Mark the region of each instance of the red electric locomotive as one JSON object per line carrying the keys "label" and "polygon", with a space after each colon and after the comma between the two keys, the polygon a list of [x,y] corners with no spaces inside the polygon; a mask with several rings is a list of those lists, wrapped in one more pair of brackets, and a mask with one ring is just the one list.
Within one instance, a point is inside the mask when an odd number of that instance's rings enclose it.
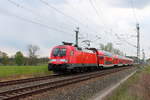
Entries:
{"label": "red electric locomotive", "polygon": [[66,44],[64,45],[57,46],[52,49],[52,52],[50,56],[51,56],[49,61],[48,68],[49,70],[58,71],[63,71],[72,70],[77,69],[75,70],[80,70],[86,67],[89,68],[91,66],[98,66],[97,59],[97,54],[94,52],[90,50],[87,50],[86,52],[82,50],[81,49],[71,45]]}
{"label": "red electric locomotive", "polygon": [[64,45],[60,45],[53,48],[52,51],[50,55],[48,67],[49,70],[53,70],[55,72],[73,71],[81,71],[86,70],[97,69],[105,67],[120,66],[126,65],[133,64],[133,60],[128,58],[123,57],[111,54],[111,53],[98,50],[94,48],[90,48],[82,49],[72,45],[71,43],[64,43]]}

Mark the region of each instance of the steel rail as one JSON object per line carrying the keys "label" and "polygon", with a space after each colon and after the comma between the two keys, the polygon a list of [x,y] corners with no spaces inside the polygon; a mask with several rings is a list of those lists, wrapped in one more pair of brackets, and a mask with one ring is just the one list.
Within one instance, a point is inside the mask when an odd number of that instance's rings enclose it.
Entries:
{"label": "steel rail", "polygon": [[13,85],[21,84],[30,82],[34,82],[37,81],[50,79],[59,77],[59,75],[54,75],[56,74],[52,75],[46,76],[31,78],[23,79],[14,80],[8,81],[0,82],[0,87],[8,86]]}

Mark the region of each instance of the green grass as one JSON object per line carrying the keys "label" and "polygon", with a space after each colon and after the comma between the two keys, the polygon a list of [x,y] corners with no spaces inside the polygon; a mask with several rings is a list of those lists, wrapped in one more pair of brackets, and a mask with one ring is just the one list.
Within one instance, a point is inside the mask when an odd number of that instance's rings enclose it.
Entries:
{"label": "green grass", "polygon": [[145,73],[146,73],[150,74],[150,66],[146,67],[143,69],[144,74]]}
{"label": "green grass", "polygon": [[[104,100],[143,100],[142,97],[136,96],[138,95],[133,95],[131,92],[131,90],[134,84],[135,84],[139,81],[141,73],[145,72],[150,73],[150,67],[144,67],[146,68],[141,68],[140,71],[139,71],[128,79],[127,81],[122,84],[109,96]],[[134,91],[136,90],[132,90],[132,92]]]}
{"label": "green grass", "polygon": [[0,78],[9,77],[13,76],[26,75],[38,76],[43,75],[48,75],[52,73],[51,71],[48,71],[47,65],[42,65],[40,66],[0,66]]}
{"label": "green grass", "polygon": [[137,98],[139,97],[136,97],[130,94],[129,91],[129,89],[133,83],[134,85],[138,79],[138,74],[137,74],[135,75],[130,78],[124,83],[120,86],[119,85],[119,89],[118,87],[115,92],[114,92],[112,96],[108,97],[108,99],[106,100],[141,100]]}

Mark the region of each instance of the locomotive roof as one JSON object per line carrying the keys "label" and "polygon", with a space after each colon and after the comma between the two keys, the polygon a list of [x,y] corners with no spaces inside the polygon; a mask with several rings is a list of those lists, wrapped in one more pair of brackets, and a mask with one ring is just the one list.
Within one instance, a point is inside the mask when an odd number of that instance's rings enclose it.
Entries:
{"label": "locomotive roof", "polygon": [[62,47],[69,48],[76,48],[78,50],[82,50],[82,48],[70,45],[66,44],[64,45],[60,45],[53,47],[56,48]]}

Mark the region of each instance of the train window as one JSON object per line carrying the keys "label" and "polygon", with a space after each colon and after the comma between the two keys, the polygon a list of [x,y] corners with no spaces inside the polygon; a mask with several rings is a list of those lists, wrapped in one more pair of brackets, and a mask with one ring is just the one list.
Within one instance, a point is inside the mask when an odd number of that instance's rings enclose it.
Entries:
{"label": "train window", "polygon": [[59,48],[55,48],[53,51],[53,56],[58,56],[60,49]]}
{"label": "train window", "polygon": [[104,59],[104,56],[99,56],[99,59]]}
{"label": "train window", "polygon": [[104,56],[112,57],[112,54],[108,52],[104,51],[102,52],[104,52]]}
{"label": "train window", "polygon": [[56,56],[66,56],[66,48],[61,48],[63,49],[59,48],[55,48],[53,51],[53,54],[51,55]]}
{"label": "train window", "polygon": [[84,49],[83,50],[84,52],[89,53],[93,53],[93,51],[92,50]]}
{"label": "train window", "polygon": [[66,48],[62,48],[60,51],[60,56],[66,56]]}

